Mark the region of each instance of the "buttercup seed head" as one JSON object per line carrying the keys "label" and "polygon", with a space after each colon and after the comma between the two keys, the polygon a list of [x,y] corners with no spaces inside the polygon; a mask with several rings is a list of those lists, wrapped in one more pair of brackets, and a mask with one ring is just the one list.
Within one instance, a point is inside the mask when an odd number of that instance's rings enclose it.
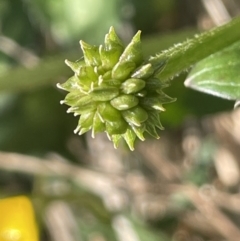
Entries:
{"label": "buttercup seed head", "polygon": [[92,129],[92,137],[99,132],[106,132],[110,140],[113,141],[114,147],[117,147],[121,139],[125,140],[131,150],[134,150],[134,144],[136,137],[143,141],[145,131],[155,138],[159,138],[156,128],[163,129],[161,124],[159,114],[166,109],[161,105],[175,101],[161,90],[166,87],[166,83],[162,83],[156,76],[164,67],[165,62],[154,66],[149,62],[144,62],[141,46],[140,36],[141,32],[139,30],[125,49],[123,44],[115,32],[113,26],[106,35],[104,45],[97,46],[93,46],[81,41],[80,42],[84,57],[76,62],[72,62],[66,59],[65,63],[73,70],[74,75],[62,84],[58,84],[57,87],[69,92],[61,103],[67,104],[69,107],[68,112],[73,112],[75,116],[80,115],[79,121],[74,133],[82,134]]}

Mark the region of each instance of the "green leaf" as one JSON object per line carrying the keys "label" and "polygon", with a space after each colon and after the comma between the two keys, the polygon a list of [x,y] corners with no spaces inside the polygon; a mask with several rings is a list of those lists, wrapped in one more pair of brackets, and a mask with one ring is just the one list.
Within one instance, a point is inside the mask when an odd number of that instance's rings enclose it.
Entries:
{"label": "green leaf", "polygon": [[185,85],[196,90],[210,94],[216,96],[231,100],[236,100],[240,98],[240,41],[237,42],[224,50],[212,55],[201,61],[193,68],[185,82]]}

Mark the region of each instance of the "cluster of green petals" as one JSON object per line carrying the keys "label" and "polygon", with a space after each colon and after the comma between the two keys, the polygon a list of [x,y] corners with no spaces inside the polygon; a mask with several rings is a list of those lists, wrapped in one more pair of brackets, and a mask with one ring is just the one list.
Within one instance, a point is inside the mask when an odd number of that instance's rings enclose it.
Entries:
{"label": "cluster of green petals", "polygon": [[73,70],[74,75],[62,84],[58,84],[58,87],[69,92],[61,103],[67,104],[70,107],[67,112],[71,112],[80,117],[75,133],[82,134],[91,130],[93,138],[97,132],[105,132],[111,141],[113,141],[115,147],[117,147],[121,138],[125,140],[131,150],[133,150],[135,139],[138,138],[143,141],[145,131],[155,138],[159,138],[156,128],[163,129],[159,116],[160,112],[164,111],[162,104],[168,103],[174,101],[161,90],[166,87],[166,83],[162,83],[156,76],[162,70],[164,63],[154,65],[147,61],[144,61],[141,47],[140,36],[140,31],[135,35],[129,44],[125,47],[111,26],[109,33],[105,37],[105,44],[98,46],[92,46],[80,40],[80,44],[83,52],[84,58],[76,62],[71,62],[66,59],[66,64]]}

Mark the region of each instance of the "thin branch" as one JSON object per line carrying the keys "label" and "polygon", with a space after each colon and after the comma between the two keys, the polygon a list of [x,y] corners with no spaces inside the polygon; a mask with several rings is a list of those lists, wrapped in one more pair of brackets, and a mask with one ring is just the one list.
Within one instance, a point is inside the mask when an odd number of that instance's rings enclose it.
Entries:
{"label": "thin branch", "polygon": [[101,197],[108,209],[116,211],[123,208],[127,203],[127,198],[126,193],[119,190],[114,184],[120,181],[116,177],[108,175],[98,172],[82,168],[79,167],[79,166],[57,160],[48,160],[30,156],[20,154],[12,153],[8,153],[0,152],[0,169],[13,172],[21,172],[27,174],[33,175],[48,176],[56,176],[68,178],[77,184],[86,188],[91,192]]}
{"label": "thin branch", "polygon": [[20,46],[18,43],[7,37],[2,35],[0,35],[0,51],[14,59],[22,65],[27,68],[30,68],[38,64],[39,60],[39,58],[33,53],[29,50]]}

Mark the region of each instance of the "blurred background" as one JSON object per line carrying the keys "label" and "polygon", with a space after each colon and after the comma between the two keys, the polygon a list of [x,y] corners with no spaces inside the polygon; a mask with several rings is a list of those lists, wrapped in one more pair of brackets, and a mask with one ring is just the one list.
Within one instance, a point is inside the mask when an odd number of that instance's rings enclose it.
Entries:
{"label": "blurred background", "polygon": [[82,55],[79,45],[80,39],[92,44],[101,44],[110,26],[114,27],[126,44],[138,29],[142,30],[143,51],[146,57],[167,48],[196,34],[227,22],[240,13],[240,0],[57,0],[0,0],[0,198],[22,194],[29,196],[33,202],[40,231],[41,241],[177,241],[240,241],[240,111],[233,108],[234,103],[187,89],[182,85],[187,72],[176,78],[171,87],[165,90],[169,95],[178,99],[175,103],[165,106],[167,110],[161,117],[165,130],[160,132],[161,140],[154,140],[150,138],[144,142],[137,142],[136,151],[130,153],[124,145],[116,151],[103,133],[93,139],[88,135],[78,136],[73,134],[78,119],[66,113],[67,107],[59,104],[66,94],[56,88],[56,83],[64,81],[72,75],[71,70],[63,63],[66,58],[72,61],[79,59]]}

